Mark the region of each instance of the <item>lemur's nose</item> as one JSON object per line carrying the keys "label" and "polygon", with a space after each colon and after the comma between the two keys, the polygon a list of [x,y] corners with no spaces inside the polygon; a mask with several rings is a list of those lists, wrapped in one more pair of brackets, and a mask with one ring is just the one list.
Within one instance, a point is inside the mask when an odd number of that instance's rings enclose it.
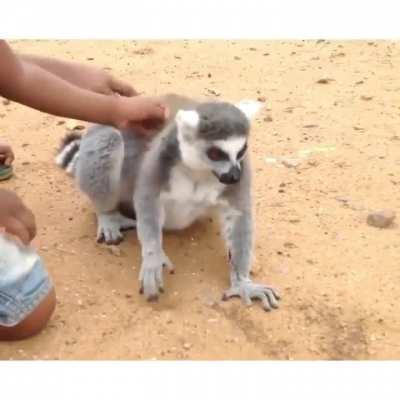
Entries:
{"label": "lemur's nose", "polygon": [[240,180],[241,174],[241,170],[239,167],[235,166],[234,166],[226,173],[221,175],[219,179],[221,183],[228,184],[232,184],[236,183]]}

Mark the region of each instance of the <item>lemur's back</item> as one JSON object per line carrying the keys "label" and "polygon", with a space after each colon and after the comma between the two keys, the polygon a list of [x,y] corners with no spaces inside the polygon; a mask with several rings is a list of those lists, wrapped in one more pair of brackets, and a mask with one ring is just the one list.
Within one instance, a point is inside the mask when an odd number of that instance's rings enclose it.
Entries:
{"label": "lemur's back", "polygon": [[187,97],[174,94],[168,94],[162,97],[163,101],[168,105],[169,111],[169,117],[164,127],[157,132],[153,132],[153,136],[144,136],[136,134],[133,129],[120,132],[116,129],[109,126],[99,125],[94,125],[88,130],[87,134],[82,137],[79,150],[79,164],[83,165],[87,165],[88,159],[93,151],[99,152],[105,156],[109,152],[113,150],[119,139],[110,133],[113,132],[117,135],[121,135],[123,142],[124,151],[123,162],[121,172],[121,178],[128,178],[132,183],[136,181],[145,152],[149,149],[153,141],[156,140],[166,126],[171,123],[177,112],[182,109],[189,109],[196,106],[198,102]]}

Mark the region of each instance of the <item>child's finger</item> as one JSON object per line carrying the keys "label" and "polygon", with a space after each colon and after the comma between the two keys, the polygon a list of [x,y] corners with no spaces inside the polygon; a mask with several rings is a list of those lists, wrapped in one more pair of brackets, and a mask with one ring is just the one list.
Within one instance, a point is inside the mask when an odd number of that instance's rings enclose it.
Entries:
{"label": "child's finger", "polygon": [[119,94],[123,96],[130,97],[134,96],[138,94],[134,88],[128,84],[122,81],[113,78],[111,82],[111,87],[112,91]]}
{"label": "child's finger", "polygon": [[0,161],[1,163],[7,165],[5,166],[10,166],[14,160],[14,154],[12,150],[9,146],[5,145],[0,145]]}
{"label": "child's finger", "polygon": [[7,155],[7,157],[5,159],[4,164],[7,166],[11,166],[12,162],[13,164],[14,159],[14,155],[12,153],[11,155]]}
{"label": "child's finger", "polygon": [[151,136],[157,132],[153,129],[150,129],[146,128],[139,124],[131,124],[130,126],[135,134],[137,134],[141,136]]}
{"label": "child's finger", "polygon": [[154,130],[161,129],[163,126],[165,121],[157,119],[149,119],[141,122],[140,125],[146,130]]}

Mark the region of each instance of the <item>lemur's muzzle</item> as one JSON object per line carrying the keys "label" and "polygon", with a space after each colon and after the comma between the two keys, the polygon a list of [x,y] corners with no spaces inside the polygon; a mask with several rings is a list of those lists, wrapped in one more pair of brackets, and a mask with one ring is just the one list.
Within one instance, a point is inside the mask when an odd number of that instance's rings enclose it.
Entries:
{"label": "lemur's muzzle", "polygon": [[234,184],[238,182],[239,182],[241,175],[241,171],[240,167],[236,166],[233,166],[228,172],[223,174],[219,176],[219,180],[221,183],[228,184]]}

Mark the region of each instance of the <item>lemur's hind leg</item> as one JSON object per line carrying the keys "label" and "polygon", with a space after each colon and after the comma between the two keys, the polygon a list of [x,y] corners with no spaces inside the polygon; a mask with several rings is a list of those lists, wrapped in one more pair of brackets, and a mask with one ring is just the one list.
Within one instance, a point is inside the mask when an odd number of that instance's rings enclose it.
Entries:
{"label": "lemur's hind leg", "polygon": [[118,244],[124,239],[121,230],[133,228],[137,225],[134,220],[125,217],[119,212],[118,208],[120,197],[120,188],[121,170],[124,157],[124,145],[123,140],[119,131],[111,127],[105,126],[94,126],[83,138],[81,144],[76,176],[79,187],[91,200],[95,207],[98,222],[97,237],[97,242],[105,242],[108,244]]}
{"label": "lemur's hind leg", "polygon": [[123,239],[123,235],[121,231],[131,229],[136,227],[136,221],[131,219],[126,218],[117,211],[113,211],[106,213],[101,213],[97,214],[98,220],[97,240],[99,243],[104,242],[107,244],[119,244]]}

